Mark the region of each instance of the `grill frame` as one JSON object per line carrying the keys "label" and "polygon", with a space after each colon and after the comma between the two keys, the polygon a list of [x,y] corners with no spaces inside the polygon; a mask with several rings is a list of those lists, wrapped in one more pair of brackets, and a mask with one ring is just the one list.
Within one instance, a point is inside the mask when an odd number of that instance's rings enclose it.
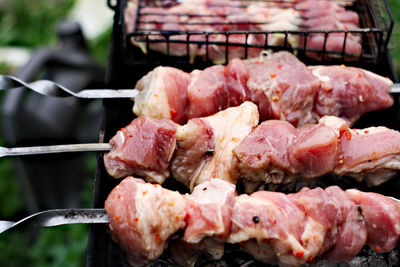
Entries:
{"label": "grill frame", "polygon": [[[134,32],[126,33],[125,15],[124,12],[128,0],[118,0],[116,5],[112,7],[117,13],[122,35],[122,47],[124,50],[124,61],[126,65],[155,64],[160,64],[163,62],[169,62],[173,64],[184,65],[192,60],[189,54],[189,45],[201,45],[206,47],[206,54],[204,59],[196,58],[197,64],[201,61],[211,64],[208,53],[210,45],[218,45],[225,48],[225,64],[228,60],[229,48],[231,44],[235,47],[243,47],[245,58],[247,57],[249,48],[269,49],[274,51],[285,50],[298,53],[300,57],[305,57],[306,53],[312,52],[319,53],[321,58],[315,61],[319,63],[330,63],[339,64],[349,61],[367,63],[379,63],[387,47],[393,28],[394,20],[388,4],[387,0],[357,0],[354,6],[348,9],[359,12],[361,29],[357,30],[308,30],[286,31],[171,31],[162,31],[158,30],[147,32],[137,28],[140,20],[142,4],[147,2],[154,3],[161,0],[138,0],[137,18]],[[283,45],[272,45],[265,43],[262,45],[254,45],[245,43],[231,43],[228,38],[238,34],[260,36],[266,36],[266,42],[268,42],[268,36],[275,34],[281,34],[285,36]],[[290,47],[288,40],[290,35],[305,39],[303,47],[306,47],[307,38],[306,37],[317,33],[325,36],[323,49],[315,49],[296,47]],[[360,55],[352,55],[345,53],[344,49],[348,34],[356,34],[362,36],[362,44],[363,48]],[[326,51],[326,40],[329,34],[341,33],[345,35],[345,41],[341,52]],[[213,36],[218,34],[226,36],[226,41],[222,42],[204,41],[191,40],[191,37],[198,35]],[[186,48],[186,55],[179,57],[170,54],[169,47],[174,44],[183,44]],[[156,43],[166,44],[166,53],[156,52],[150,49],[150,46]],[[133,39],[137,42],[142,42],[142,50],[131,43]],[[337,58],[333,59],[329,59],[331,54],[336,54]],[[171,40],[176,37],[182,37],[182,40]],[[147,49],[147,54],[142,52]],[[163,1],[168,5],[169,1]],[[273,0],[266,2],[277,2]],[[154,36],[159,38],[153,40]]]}

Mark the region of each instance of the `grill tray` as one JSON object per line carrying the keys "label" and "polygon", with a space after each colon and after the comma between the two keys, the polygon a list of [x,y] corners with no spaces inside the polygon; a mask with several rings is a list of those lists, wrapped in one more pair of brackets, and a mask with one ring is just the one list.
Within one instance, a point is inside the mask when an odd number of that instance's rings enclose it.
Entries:
{"label": "grill tray", "polygon": [[[123,253],[111,239],[104,225],[91,225],[90,229],[87,253],[87,267],[117,267],[128,266],[127,261]],[[128,100],[114,100],[104,100],[103,117],[103,125],[100,137],[100,141],[108,142],[115,133],[122,127],[126,126],[129,122],[135,118],[132,112],[132,102]],[[366,247],[349,265],[342,265],[323,262],[311,266],[396,266],[400,264],[400,246],[390,253],[378,254],[371,249]],[[342,189],[355,188],[365,191],[375,191],[386,195],[395,197],[400,199],[400,173],[397,178],[394,178],[378,187],[368,188],[363,184],[356,183],[351,179],[336,180],[330,176],[311,185],[324,187],[333,184],[339,185]],[[393,107],[381,111],[364,114],[354,127],[362,128],[374,125],[381,125],[400,130],[400,109],[399,100],[397,96]],[[102,154],[99,153],[94,188],[93,208],[103,208],[105,200],[110,192],[121,180],[111,179],[104,169]],[[237,246],[231,245],[227,245],[227,252],[221,262],[212,262],[205,258],[199,261],[195,266],[241,266],[252,257],[240,251]],[[379,74],[389,77],[396,81],[398,80],[393,71],[389,55],[386,52],[383,62],[379,65],[364,65],[364,67]],[[174,183],[172,179],[168,179],[163,186],[171,189],[178,190],[183,193],[188,192],[180,184]],[[126,74],[125,79],[116,79],[110,75],[110,82],[116,86],[121,86],[133,78],[126,72],[122,72]],[[166,253],[161,259],[149,266],[159,267],[164,266],[175,266],[168,261],[168,254]],[[293,192],[299,189],[296,185],[294,187],[284,186],[275,189],[284,192]],[[258,262],[255,262],[247,266],[255,267],[260,266],[269,266]],[[116,67],[111,64],[110,69]],[[141,71],[137,70],[136,74]]]}
{"label": "grill tray", "polygon": [[[179,58],[152,52],[145,55],[136,47],[132,45],[124,30],[123,12],[126,4],[126,0],[117,0],[115,5],[108,3],[115,11],[113,30],[110,50],[108,70],[106,79],[108,88],[133,88],[137,80],[158,65],[167,65],[177,67],[186,71],[190,71],[196,68],[201,70],[212,63],[199,60],[193,64],[189,63],[186,57]],[[118,246],[112,241],[104,225],[91,225],[89,235],[86,266],[91,267],[127,267],[128,263],[125,256]],[[102,130],[100,134],[100,142],[108,142],[111,138],[120,128],[125,126],[135,118],[132,112],[133,101],[110,99],[103,101],[103,119]],[[395,82],[399,81],[393,69],[390,55],[385,49],[392,25],[392,20],[388,19],[390,24],[386,24],[386,31],[379,27],[375,30],[382,32],[382,41],[386,42],[375,55],[373,60],[361,60],[351,63],[352,66],[361,67],[390,78]],[[392,253],[379,254],[367,247],[349,264],[336,264],[321,262],[311,266],[400,266],[400,245]],[[354,127],[363,128],[374,125],[381,125],[400,130],[400,110],[399,99],[397,96],[392,108],[380,111],[364,114]],[[103,208],[105,200],[112,189],[121,181],[110,178],[106,172],[104,167],[102,154],[98,154],[97,169],[94,185],[93,208]],[[366,191],[374,191],[400,199],[400,180],[395,178],[378,187],[370,188],[346,179],[338,181],[330,177],[327,177],[320,182],[316,182],[313,186],[327,186],[331,184],[338,184],[342,189],[355,188]],[[199,260],[195,266],[229,266],[238,267],[252,259],[250,255],[242,252],[235,245],[227,245],[225,255],[222,261],[216,262],[209,261],[206,257]],[[376,0],[370,0],[371,5],[365,5],[369,0],[359,0],[356,5],[364,4],[364,12],[370,12],[371,8],[375,6],[374,13],[383,15],[375,18],[386,21],[387,16],[391,17],[386,1],[379,1],[380,5],[373,4]],[[150,265],[155,267],[174,266],[168,259],[168,251],[159,260]],[[163,187],[178,190],[183,193],[188,192],[182,186],[168,178]],[[308,65],[317,64],[300,52],[298,58]],[[299,188],[287,186],[274,189],[286,192],[293,192]],[[265,265],[256,261],[247,266],[255,267]],[[378,54],[380,54],[379,64],[375,64],[378,60]]]}
{"label": "grill tray", "polygon": [[[342,63],[350,60],[365,63],[377,63],[381,61],[392,31],[394,22],[387,0],[357,0],[348,9],[357,12],[360,18],[360,29],[356,30],[307,30],[285,31],[203,31],[189,31],[145,30],[139,26],[150,21],[144,17],[150,13],[142,12],[143,7],[153,6],[162,7],[168,7],[176,5],[179,1],[157,0],[138,0],[136,23],[133,31],[127,33],[124,12],[128,0],[117,0],[117,5],[112,5],[109,0],[109,6],[113,8],[118,19],[118,25],[120,32],[120,39],[121,51],[126,65],[157,64],[165,62],[182,65],[188,64],[192,60],[190,56],[190,46],[206,47],[205,58],[196,60],[210,65],[209,55],[210,45],[217,45],[225,51],[225,64],[232,49],[242,48],[242,57],[247,58],[250,49],[285,50],[297,53],[301,57],[312,51],[320,55],[318,62],[323,63],[329,59],[329,63]],[[346,44],[349,34],[361,36],[362,40],[362,50],[360,54],[349,54],[342,49],[335,52],[326,50],[326,41],[329,35],[336,33],[344,34]],[[324,45],[322,49],[312,49],[307,47],[307,37],[316,33],[322,34],[324,38]],[[249,44],[231,41],[230,37],[238,36],[240,34],[246,36],[246,41],[250,35],[265,39],[262,43]],[[272,44],[267,41],[274,33],[283,35],[284,42],[279,44]],[[173,45],[181,44],[180,49],[185,50],[180,57],[172,56]],[[288,43],[290,36],[300,38],[300,46],[294,47]],[[162,54],[151,50],[151,46],[156,44],[165,46]],[[222,41],[213,41],[211,37],[217,34],[227,37]],[[143,50],[147,50],[145,55],[140,48],[131,43],[133,42],[140,43]],[[257,0],[261,2],[282,2],[282,0]],[[243,22],[230,22],[237,25],[243,24]],[[328,55],[335,55],[333,59]],[[240,0],[244,2],[252,0]],[[199,36],[204,36],[201,38],[195,38]],[[181,16],[186,14],[177,14]]]}

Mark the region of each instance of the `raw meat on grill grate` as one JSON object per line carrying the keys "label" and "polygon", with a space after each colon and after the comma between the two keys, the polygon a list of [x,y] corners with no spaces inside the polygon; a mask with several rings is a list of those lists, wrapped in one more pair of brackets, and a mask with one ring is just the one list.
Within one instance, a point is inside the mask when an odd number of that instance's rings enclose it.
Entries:
{"label": "raw meat on grill grate", "polygon": [[[345,33],[347,30],[359,30],[359,18],[356,12],[346,10],[332,2],[324,1],[307,0],[296,5],[294,9],[299,10],[300,15],[309,18],[302,23],[306,26],[305,30],[310,29],[323,31],[320,33],[311,33],[307,36],[301,36],[299,43],[301,47],[308,49],[315,49],[319,51],[323,51],[338,52],[336,55],[328,53],[326,55],[333,57],[339,57],[341,52],[351,55],[355,57],[359,56],[362,50],[361,40],[361,36],[356,33]],[[323,53],[315,53],[309,52],[305,53],[312,58],[321,59]],[[339,31],[337,32],[331,32],[326,35],[324,31],[327,30]]]}
{"label": "raw meat on grill grate", "polygon": [[[243,194],[236,197],[233,185],[218,179],[213,179],[196,187],[192,195],[185,195],[145,183],[139,179],[128,177],[112,190],[104,205],[110,219],[110,233],[127,255],[132,266],[142,266],[160,256],[168,243],[171,243],[171,254],[179,265],[194,263],[199,253],[209,250],[214,259],[222,258],[224,252],[223,247],[224,242],[237,244],[259,261],[294,266],[326,259],[335,262],[344,262],[352,260],[366,243],[378,252],[387,252],[393,250],[400,236],[400,205],[397,201],[379,194],[362,192],[355,189],[344,191],[335,185],[324,189],[318,188],[312,189],[304,188],[299,192],[286,195],[278,192],[259,191],[249,195]],[[185,232],[180,240],[178,232],[181,228]],[[218,246],[220,253],[212,253]]]}
{"label": "raw meat on grill grate", "polygon": [[[227,63],[226,59],[230,60],[237,57],[245,58],[257,55],[263,48],[272,47],[291,47],[295,49],[306,49],[306,54],[312,58],[321,60],[321,52],[325,54],[325,59],[341,57],[342,53],[348,55],[348,58],[360,56],[362,50],[361,39],[361,34],[345,32],[349,30],[360,30],[358,13],[348,10],[334,2],[311,0],[296,2],[264,1],[188,0],[171,7],[138,6],[137,0],[128,1],[125,11],[125,20],[127,33],[136,33],[135,37],[130,40],[147,54],[148,47],[152,50],[174,56],[188,56],[190,63],[197,57],[210,59],[215,63]],[[321,30],[321,33],[311,33],[315,30]],[[140,36],[140,33],[149,33],[153,34]],[[326,31],[334,31],[325,36]]]}

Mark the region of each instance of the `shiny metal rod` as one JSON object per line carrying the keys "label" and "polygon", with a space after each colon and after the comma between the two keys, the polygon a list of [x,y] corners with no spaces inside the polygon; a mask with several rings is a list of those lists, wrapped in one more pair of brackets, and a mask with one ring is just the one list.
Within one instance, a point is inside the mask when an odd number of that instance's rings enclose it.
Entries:
{"label": "shiny metal rod", "polygon": [[50,227],[69,224],[91,224],[108,223],[109,221],[108,215],[104,209],[55,209],[53,210],[49,210],[36,213],[25,218],[17,222],[5,221],[0,221],[0,234],[15,228],[20,227]]}
{"label": "shiny metal rod", "polygon": [[87,144],[76,144],[58,145],[42,146],[22,147],[10,148],[4,147],[0,147],[0,157],[13,156],[29,155],[46,154],[54,153],[77,152],[82,152],[103,151],[107,151],[111,150],[111,145],[108,143],[91,143]]}
{"label": "shiny metal rod", "polygon": [[[40,80],[28,83],[24,82],[16,77],[4,75],[0,75],[0,90],[7,90],[15,88],[24,88],[29,89],[43,95],[57,97],[69,97],[73,96],[79,98],[87,99],[124,98],[134,98],[141,92],[136,89],[88,89],[77,92],[76,93],[58,84],[48,80]],[[391,94],[400,94],[400,83],[395,83],[391,88]]]}
{"label": "shiny metal rod", "polygon": [[74,92],[68,89],[61,85],[48,80],[40,80],[28,83],[21,80],[15,77],[11,76],[4,75],[0,75],[0,90],[7,90],[15,88],[24,88],[29,89],[43,95],[57,97],[74,97],[86,99],[93,99],[116,98],[133,98],[140,93],[135,89],[120,89],[116,90],[112,89],[88,89],[77,92]]}

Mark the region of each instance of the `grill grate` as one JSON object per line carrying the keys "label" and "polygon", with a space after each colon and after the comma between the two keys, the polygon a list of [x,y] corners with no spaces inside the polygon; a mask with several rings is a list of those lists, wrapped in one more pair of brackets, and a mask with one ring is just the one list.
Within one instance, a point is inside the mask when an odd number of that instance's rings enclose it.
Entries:
{"label": "grill grate", "polygon": [[[272,23],[267,21],[222,21],[230,14],[205,14],[201,12],[197,13],[163,13],[159,11],[146,10],[145,7],[169,8],[180,3],[176,1],[150,0],[138,0],[138,5],[134,26],[125,24],[126,18],[124,12],[127,5],[127,0],[120,0],[114,9],[119,8],[119,18],[123,40],[125,63],[129,65],[142,64],[147,62],[154,63],[163,63],[167,57],[168,62],[194,62],[193,51],[201,49],[206,50],[201,56],[201,60],[210,63],[213,59],[211,47],[217,47],[223,55],[215,63],[227,63],[230,58],[235,57],[246,58],[255,54],[254,51],[269,50],[275,51],[284,50],[307,56],[312,55],[313,60],[320,62],[341,63],[350,61],[368,63],[379,63],[386,48],[393,28],[393,18],[386,0],[358,0],[347,9],[357,12],[360,18],[360,29],[344,30],[314,30],[310,29],[300,30],[267,31],[253,30],[251,26],[267,24]],[[158,26],[168,25],[168,29],[178,28],[182,25],[197,28],[211,26],[219,28],[227,27],[229,30],[182,31],[178,30],[160,30]],[[349,45],[349,37],[352,35],[361,38],[362,52],[354,54],[344,49]],[[340,34],[345,36],[341,49],[329,50],[326,44],[329,37]],[[317,48],[310,48],[307,44],[309,37],[319,34],[324,38],[322,47]],[[291,1],[241,0],[239,5],[233,7],[247,7],[246,2],[265,4],[272,3],[283,3],[290,5]],[[172,21],[167,18],[184,16],[197,19],[186,21]],[[226,8],[228,6],[215,4],[206,6]],[[278,36],[281,41],[276,43],[270,41]],[[162,22],[153,16],[165,18]],[[249,39],[256,39],[258,42],[249,42]],[[289,41],[294,39],[298,40],[295,44]],[[206,17],[208,21],[201,21]],[[232,0],[231,2],[240,2]]]}

